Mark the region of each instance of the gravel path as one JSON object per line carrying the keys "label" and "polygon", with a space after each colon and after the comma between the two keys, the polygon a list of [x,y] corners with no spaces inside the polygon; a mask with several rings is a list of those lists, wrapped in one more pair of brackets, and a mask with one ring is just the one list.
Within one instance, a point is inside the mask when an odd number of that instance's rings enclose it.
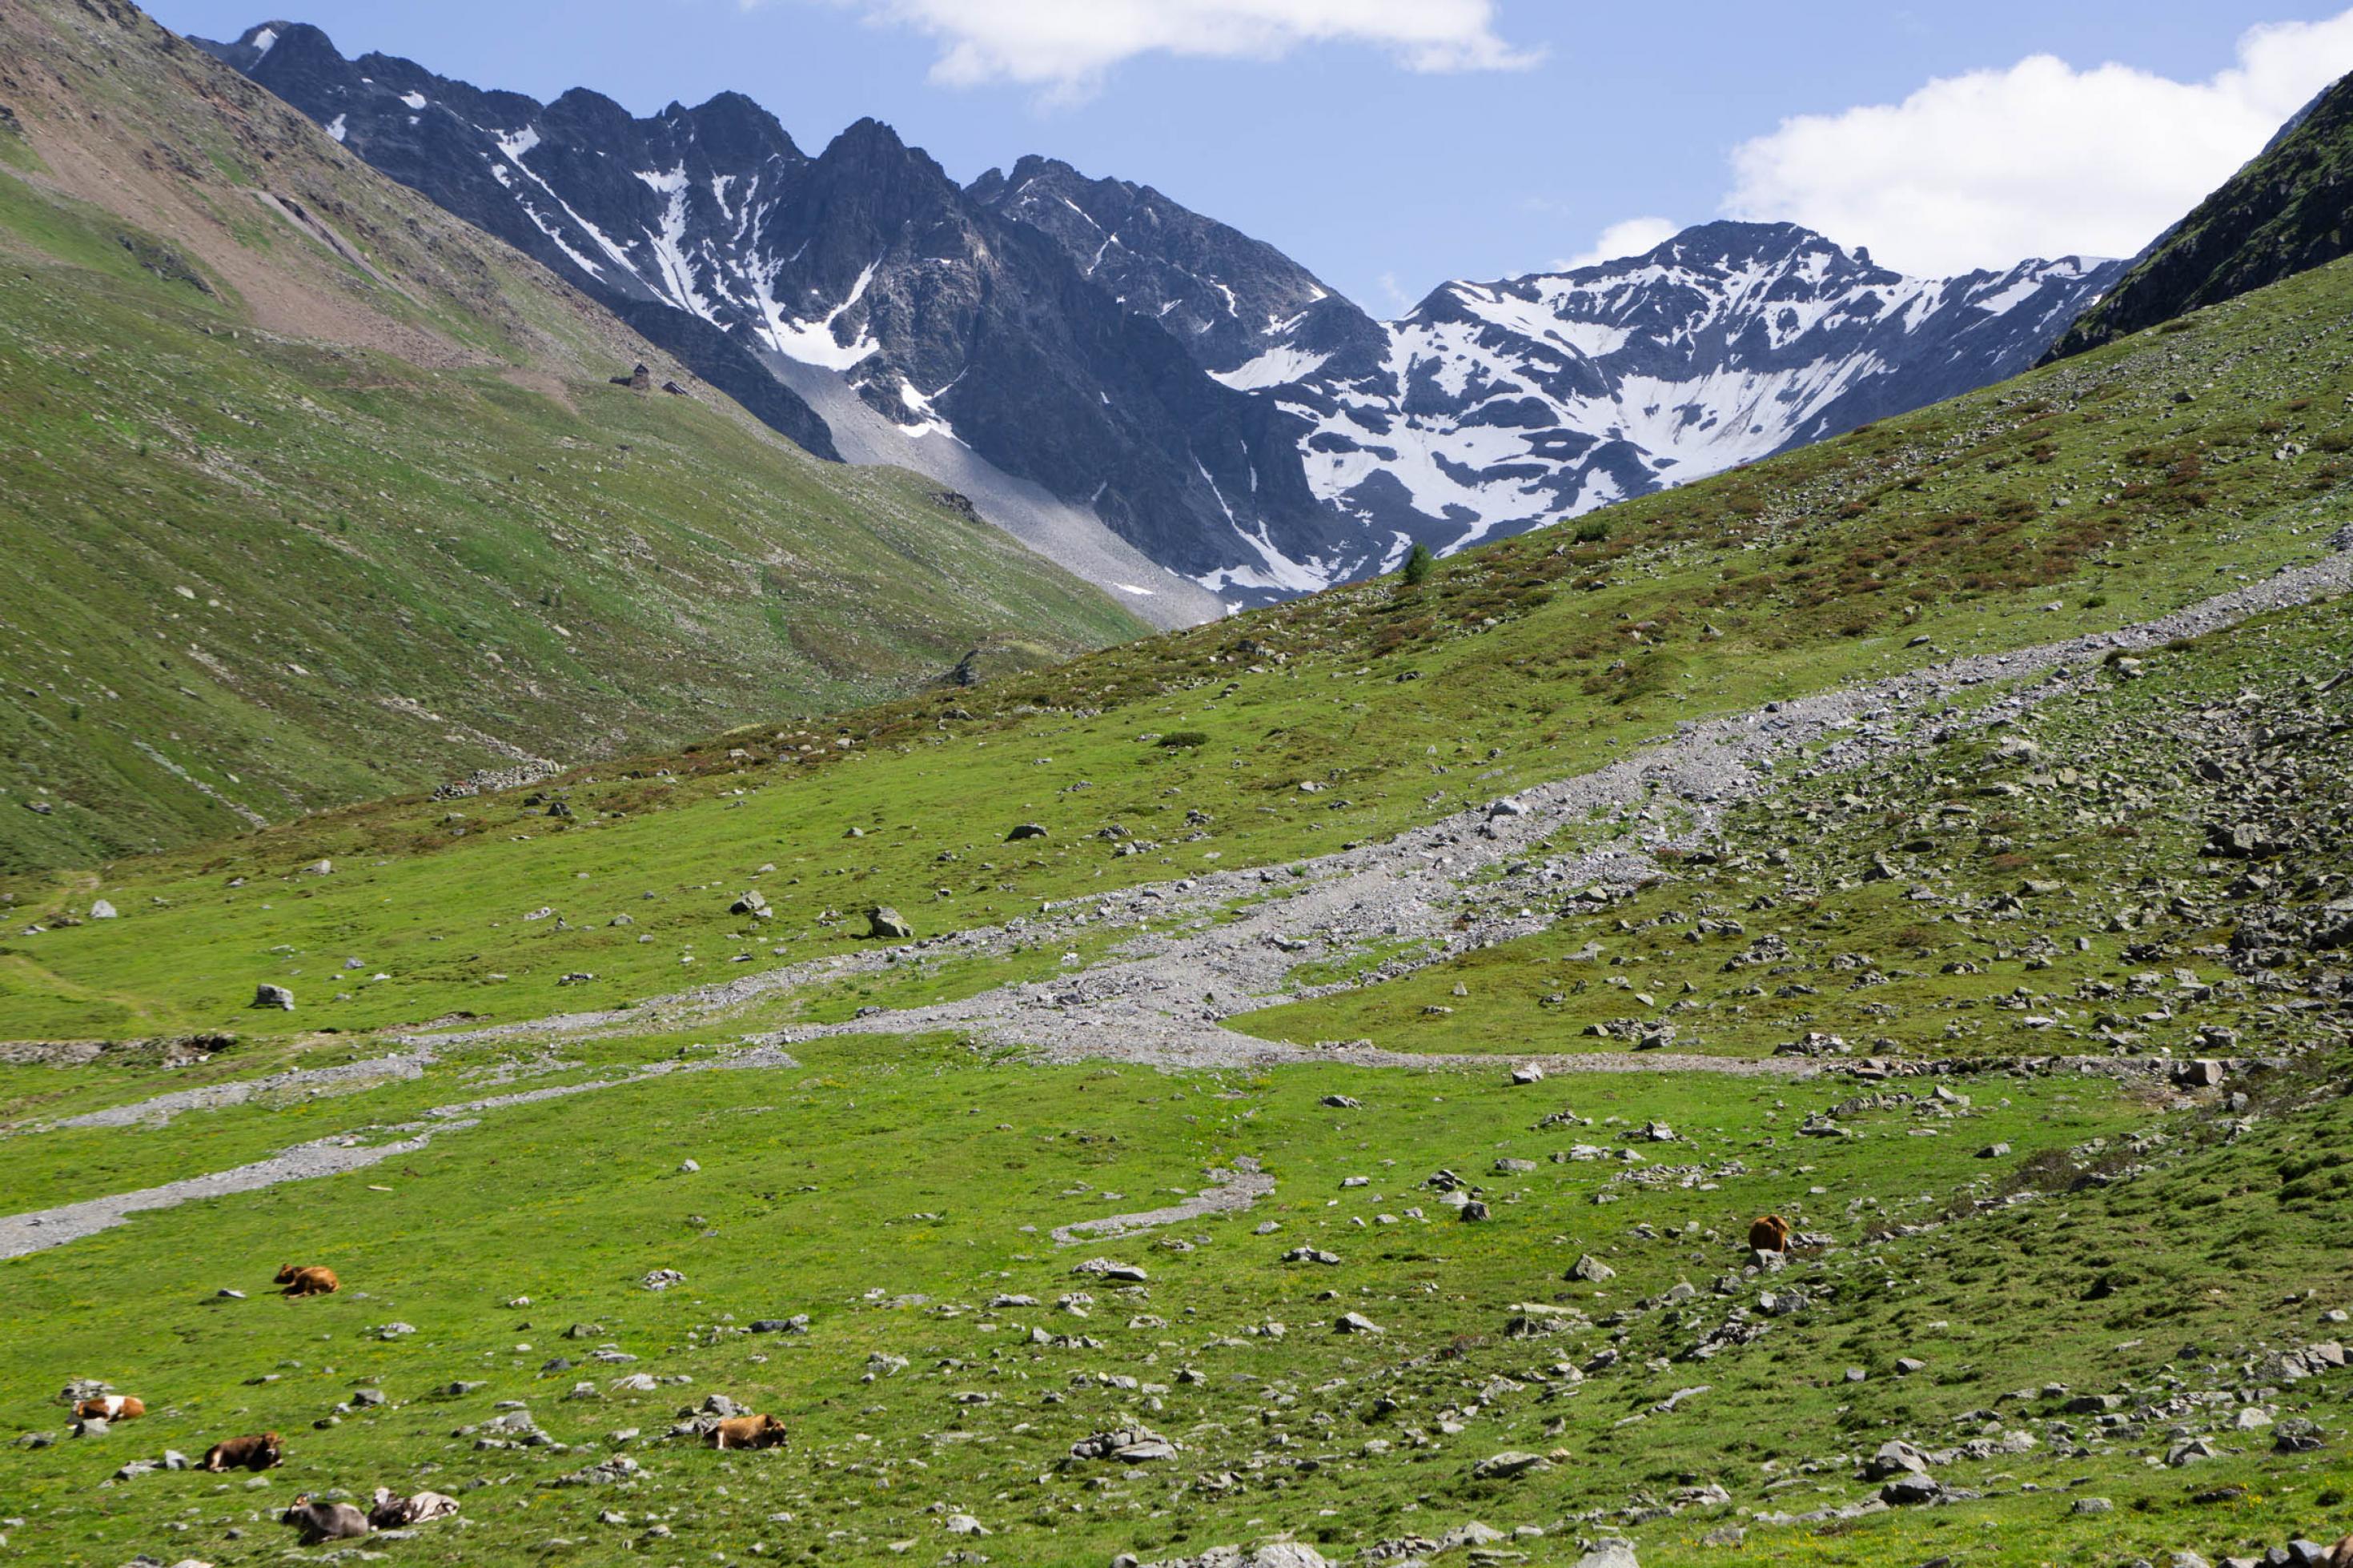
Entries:
{"label": "gravel path", "polygon": [[[132,1214],[298,1181],[340,1174],[424,1148],[436,1134],[478,1126],[483,1114],[511,1107],[641,1083],[674,1074],[712,1070],[793,1068],[800,1064],[773,1045],[762,1045],[713,1060],[659,1063],[622,1076],[490,1096],[426,1110],[419,1121],[333,1136],[293,1146],[266,1159],[229,1170],[145,1189],[0,1218],[0,1259],[58,1247],[124,1222]],[[363,1138],[389,1133],[410,1134],[397,1142],[366,1144]]]}
{"label": "gravel path", "polygon": [[1254,1156],[1236,1156],[1231,1169],[1217,1168],[1205,1173],[1212,1186],[1177,1204],[1153,1210],[1081,1221],[1053,1228],[1051,1237],[1061,1246],[1073,1246],[1088,1241],[1113,1238],[1146,1229],[1184,1223],[1222,1214],[1245,1212],[1261,1197],[1271,1195],[1276,1184],[1272,1177],[1262,1173]]}
{"label": "gravel path", "polygon": [[[1345,988],[1303,986],[1290,978],[1295,966],[1399,941],[1421,945],[1387,966],[1391,974],[1546,929],[1562,895],[1586,889],[1627,889],[1660,876],[1655,852],[1706,840],[1726,806],[1810,774],[1856,769],[1887,754],[2015,715],[2084,687],[2106,654],[2148,648],[2353,587],[2353,553],[2339,552],[2145,624],[2016,650],[1980,655],[1681,728],[1674,737],[1599,770],[1531,788],[1491,808],[1466,811],[1382,842],[1279,868],[1222,871],[1128,889],[1018,927],[973,930],[905,946],[785,967],[607,1012],[591,1012],[416,1039],[424,1044],[672,1029],[824,981],[877,973],[911,957],[946,959],[1000,953],[1123,925],[1176,924],[1258,899],[1236,919],[1188,936],[1145,931],[1100,964],[1045,982],[1012,984],[959,1002],[893,1011],[838,1025],[789,1026],[770,1037],[783,1045],[848,1035],[958,1032],[1050,1061],[1111,1059],[1173,1068],[1256,1068],[1305,1059],[1372,1067],[1501,1066],[1533,1059],[1549,1071],[1663,1071],[1805,1077],[1820,1069],[1799,1058],[1742,1059],[1651,1052],[1510,1057],[1402,1054],[1359,1045],[1312,1048],[1260,1040],[1221,1026],[1231,1016]],[[1530,847],[1600,814],[1623,824],[1615,841],[1570,855],[1535,857]],[[1956,695],[1994,683],[2010,689],[1967,712],[1946,710]],[[1822,750],[1790,768],[1806,747]]]}
{"label": "gravel path", "polygon": [[[1279,868],[1219,871],[1082,901],[1066,915],[774,970],[611,1011],[578,1013],[476,1030],[408,1035],[409,1051],[373,1061],[174,1094],[75,1119],[64,1125],[126,1125],[363,1072],[414,1077],[442,1045],[648,1032],[707,1021],[818,982],[880,972],[906,958],[985,956],[1131,924],[1140,931],[1106,962],[1047,982],[1013,984],[957,1002],[775,1032],[756,1049],[709,1063],[658,1065],[624,1077],[469,1101],[424,1113],[442,1129],[472,1124],[477,1112],[703,1068],[797,1066],[782,1047],[839,1036],[957,1032],[1050,1062],[1109,1059],[1169,1068],[1256,1068],[1311,1060],[1377,1068],[1504,1069],[1533,1061],[1548,1073],[1637,1072],[1810,1077],[1822,1069],[1803,1058],[1753,1059],[1622,1052],[1526,1056],[1403,1054],[1361,1043],[1308,1047],[1258,1039],[1223,1027],[1227,1018],[1342,988],[1293,983],[1294,967],[1398,942],[1420,944],[1385,967],[1391,974],[1545,929],[1560,897],[1588,888],[1629,889],[1660,876],[1655,852],[1704,841],[1728,805],[1798,777],[1859,767],[1888,753],[2017,714],[2084,686],[2105,654],[2148,648],[2353,586],[2353,529],[2330,542],[2339,552],[2140,626],[1941,665],[1681,728],[1676,736],[1617,763],[1371,845]],[[408,1142],[362,1147],[351,1139],[327,1139],[233,1171],[0,1221],[0,1258],[62,1244],[146,1209],[358,1168],[430,1138],[431,1127]],[[1112,1226],[1143,1228],[1254,1201],[1256,1173],[1241,1173],[1186,1205],[1061,1227],[1058,1241]],[[1565,856],[1534,857],[1532,846],[1599,814],[1622,824],[1615,841]],[[1187,935],[1150,930],[1261,900],[1272,888],[1291,896],[1251,903],[1237,920]],[[2005,694],[1966,713],[1946,710],[1953,696],[1988,683],[2008,683]]]}
{"label": "gravel path", "polygon": [[133,1104],[107,1108],[60,1120],[50,1125],[64,1129],[128,1126],[162,1127],[185,1111],[215,1110],[245,1103],[256,1098],[280,1092],[316,1092],[418,1079],[436,1058],[428,1052],[409,1052],[328,1068],[294,1069],[248,1080],[237,1080],[157,1096]]}
{"label": "gravel path", "polygon": [[11,1258],[59,1246],[124,1222],[132,1214],[365,1168],[388,1158],[422,1150],[436,1132],[474,1125],[470,1121],[454,1120],[441,1128],[423,1131],[398,1141],[364,1145],[356,1134],[332,1137],[298,1145],[259,1162],[137,1192],[117,1194],[0,1219],[0,1258]]}

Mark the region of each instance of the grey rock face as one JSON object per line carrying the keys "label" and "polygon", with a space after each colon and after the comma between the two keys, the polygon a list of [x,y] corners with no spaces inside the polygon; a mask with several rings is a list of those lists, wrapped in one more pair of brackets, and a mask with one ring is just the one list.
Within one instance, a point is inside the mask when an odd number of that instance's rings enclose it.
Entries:
{"label": "grey rock face", "polygon": [[839,457],[833,428],[784,374],[810,368],[841,376],[867,407],[906,432],[946,431],[999,470],[1094,513],[1152,560],[1197,579],[1238,570],[1243,589],[1283,575],[1250,541],[1262,534],[1285,559],[1326,554],[1338,530],[1307,488],[1294,434],[1271,405],[1211,379],[1169,326],[1096,284],[1054,237],[1000,211],[986,191],[967,192],[879,121],[860,120],[814,155],[798,148],[766,109],[735,92],[638,119],[604,95],[576,88],[549,102],[448,79],[412,61],[373,53],[347,61],[319,28],[296,24],[259,48],[256,34],[206,47],[310,116],[378,170],[536,258],[811,452]]}

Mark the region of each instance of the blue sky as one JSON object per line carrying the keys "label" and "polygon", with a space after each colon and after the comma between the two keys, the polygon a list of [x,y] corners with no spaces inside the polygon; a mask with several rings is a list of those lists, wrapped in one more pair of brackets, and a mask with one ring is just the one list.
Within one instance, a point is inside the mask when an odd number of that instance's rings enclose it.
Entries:
{"label": "blue sky", "polygon": [[[1974,0],[1970,5],[1821,0],[1802,6],[1546,0],[313,0],[292,16],[322,26],[348,55],[380,48],[454,77],[549,98],[575,84],[597,88],[641,114],[733,88],[763,101],[811,152],[861,114],[885,119],[962,180],[1033,151],[1145,184],[1273,243],[1377,313],[1394,313],[1445,279],[1508,276],[1646,246],[1673,226],[1725,215],[1802,220],[1909,272],[1946,272],[2067,250],[2128,255],[2256,149],[2283,117],[2353,62],[2353,11],[2345,0]],[[179,31],[227,37],[267,17],[248,0],[154,0],[156,16]]]}

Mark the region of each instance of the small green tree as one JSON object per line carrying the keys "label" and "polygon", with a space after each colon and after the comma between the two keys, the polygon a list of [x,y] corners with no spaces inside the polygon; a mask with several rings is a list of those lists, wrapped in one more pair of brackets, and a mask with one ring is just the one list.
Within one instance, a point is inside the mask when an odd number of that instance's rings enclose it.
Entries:
{"label": "small green tree", "polygon": [[1434,563],[1435,557],[1426,545],[1417,542],[1411,548],[1404,564],[1402,574],[1404,584],[1409,586],[1419,586],[1428,580]]}

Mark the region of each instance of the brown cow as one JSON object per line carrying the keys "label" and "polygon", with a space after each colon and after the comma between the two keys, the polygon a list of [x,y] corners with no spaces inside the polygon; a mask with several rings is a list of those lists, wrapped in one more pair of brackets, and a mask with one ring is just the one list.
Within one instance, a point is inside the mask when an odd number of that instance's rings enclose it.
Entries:
{"label": "brown cow", "polygon": [[237,1468],[261,1471],[282,1463],[283,1456],[280,1434],[271,1432],[232,1438],[213,1446],[206,1453],[200,1468],[206,1471],[217,1473]]}
{"label": "brown cow", "polygon": [[2353,1568],[2353,1534],[2348,1534],[2336,1543],[2325,1560],[2326,1568]]}
{"label": "brown cow", "polygon": [[718,1448],[765,1448],[780,1446],[787,1440],[787,1430],[773,1415],[746,1415],[723,1420],[704,1434],[706,1442]]}
{"label": "brown cow", "polygon": [[329,1540],[362,1538],[369,1532],[369,1521],[354,1505],[345,1502],[316,1502],[307,1493],[298,1495],[281,1516],[280,1522],[298,1529],[301,1545],[312,1545]]}
{"label": "brown cow", "polygon": [[390,1489],[378,1487],[374,1495],[374,1504],[368,1514],[368,1522],[379,1530],[400,1528],[456,1514],[460,1507],[456,1498],[432,1491],[425,1491],[406,1496],[396,1495]]}
{"label": "brown cow", "polygon": [[140,1418],[147,1413],[142,1400],[133,1396],[110,1394],[80,1401],[73,1407],[76,1417],[82,1420],[101,1419],[111,1422]]}
{"label": "brown cow", "polygon": [[332,1269],[318,1266],[300,1267],[290,1264],[281,1267],[273,1282],[288,1287],[282,1293],[290,1298],[336,1292],[340,1288],[339,1280]]}
{"label": "brown cow", "polygon": [[1768,1214],[1755,1220],[1748,1230],[1748,1244],[1751,1249],[1759,1252],[1786,1253],[1793,1229],[1788,1220],[1777,1214]]}

